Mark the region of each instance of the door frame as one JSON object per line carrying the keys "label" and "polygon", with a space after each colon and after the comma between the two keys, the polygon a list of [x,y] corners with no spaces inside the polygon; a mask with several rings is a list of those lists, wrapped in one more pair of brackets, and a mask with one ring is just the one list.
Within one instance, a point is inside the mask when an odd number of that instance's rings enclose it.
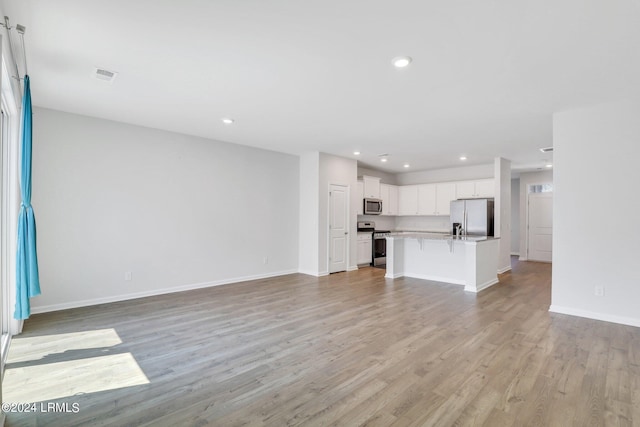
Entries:
{"label": "door frame", "polygon": [[331,187],[334,186],[343,187],[346,192],[346,215],[347,221],[346,225],[348,230],[346,241],[346,267],[345,271],[349,270],[350,263],[351,243],[351,215],[350,217],[351,209],[351,186],[349,185],[333,183],[329,182],[327,190],[327,210],[326,214],[327,222],[326,230],[327,248],[326,256],[325,271],[330,275],[330,256],[332,247],[330,226],[331,224]]}
{"label": "door frame", "polygon": [[13,312],[16,299],[15,279],[16,275],[16,249],[18,216],[20,201],[19,172],[19,142],[20,130],[19,107],[12,89],[11,78],[4,58],[0,54],[0,100],[5,116],[6,135],[2,145],[2,164],[1,173],[3,174],[0,192],[1,201],[0,206],[0,227],[2,231],[0,239],[0,284],[3,288],[3,298],[1,302],[0,314],[4,319],[8,334],[3,337],[0,343],[2,356],[0,365],[2,369],[10,344],[12,335],[18,334],[22,331],[23,321],[14,319]]}

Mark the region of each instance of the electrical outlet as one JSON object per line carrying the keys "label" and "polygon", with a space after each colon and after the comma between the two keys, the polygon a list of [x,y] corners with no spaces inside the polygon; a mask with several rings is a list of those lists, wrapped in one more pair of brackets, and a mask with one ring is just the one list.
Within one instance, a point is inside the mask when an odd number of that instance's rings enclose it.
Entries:
{"label": "electrical outlet", "polygon": [[131,281],[132,279],[132,273],[130,272],[125,272],[124,276],[124,280],[127,281]]}
{"label": "electrical outlet", "polygon": [[264,265],[268,264],[268,257],[265,256],[263,259],[263,264],[266,264]]}
{"label": "electrical outlet", "polygon": [[605,293],[605,291],[604,286],[600,285],[596,285],[594,289],[594,295],[600,297],[604,297]]}

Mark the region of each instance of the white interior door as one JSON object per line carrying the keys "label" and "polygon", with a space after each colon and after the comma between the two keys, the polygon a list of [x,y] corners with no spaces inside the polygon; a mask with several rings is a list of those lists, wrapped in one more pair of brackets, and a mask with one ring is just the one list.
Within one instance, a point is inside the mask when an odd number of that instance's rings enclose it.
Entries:
{"label": "white interior door", "polygon": [[332,273],[347,270],[347,257],[349,245],[348,222],[348,187],[336,185],[330,185],[329,218],[329,273]]}
{"label": "white interior door", "polygon": [[528,232],[528,259],[535,261],[552,262],[552,225],[553,199],[551,191],[542,193],[528,193],[528,219],[529,223]]}

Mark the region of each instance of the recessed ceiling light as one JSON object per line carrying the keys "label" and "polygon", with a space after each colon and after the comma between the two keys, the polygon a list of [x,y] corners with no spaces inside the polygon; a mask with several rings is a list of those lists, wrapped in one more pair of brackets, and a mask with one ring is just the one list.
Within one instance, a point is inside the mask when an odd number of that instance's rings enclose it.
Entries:
{"label": "recessed ceiling light", "polygon": [[387,162],[388,159],[385,157],[384,157],[379,160],[382,162]]}
{"label": "recessed ceiling light", "polygon": [[411,166],[407,163],[403,165],[404,168],[408,168]]}
{"label": "recessed ceiling light", "polygon": [[354,151],[353,154],[355,155],[359,155],[362,154],[358,151]]}
{"label": "recessed ceiling light", "polygon": [[230,118],[223,118],[221,119],[223,123],[229,125],[234,123],[234,120]]}
{"label": "recessed ceiling light", "polygon": [[551,164],[546,164],[545,167],[547,168],[551,168],[554,166]]}
{"label": "recessed ceiling light", "polygon": [[463,161],[467,160],[467,157],[466,156],[462,156],[459,158],[462,162]]}
{"label": "recessed ceiling light", "polygon": [[397,68],[404,68],[408,66],[412,61],[412,58],[408,56],[401,56],[397,57],[392,60],[392,64]]}

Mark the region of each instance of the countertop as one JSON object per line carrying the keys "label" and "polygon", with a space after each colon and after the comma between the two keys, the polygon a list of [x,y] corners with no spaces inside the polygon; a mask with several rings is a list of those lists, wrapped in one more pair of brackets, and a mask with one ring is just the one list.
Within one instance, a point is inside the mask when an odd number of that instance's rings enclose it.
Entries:
{"label": "countertop", "polygon": [[392,230],[392,233],[424,233],[435,234],[450,235],[451,231],[448,229],[436,229],[438,230],[433,229],[429,230],[421,229],[411,229],[407,230],[405,229],[403,230]]}
{"label": "countertop", "polygon": [[450,234],[433,232],[417,232],[403,231],[401,232],[393,232],[388,236],[394,238],[399,238],[437,240],[449,240],[465,242],[479,242],[500,239],[490,236],[454,236]]}

